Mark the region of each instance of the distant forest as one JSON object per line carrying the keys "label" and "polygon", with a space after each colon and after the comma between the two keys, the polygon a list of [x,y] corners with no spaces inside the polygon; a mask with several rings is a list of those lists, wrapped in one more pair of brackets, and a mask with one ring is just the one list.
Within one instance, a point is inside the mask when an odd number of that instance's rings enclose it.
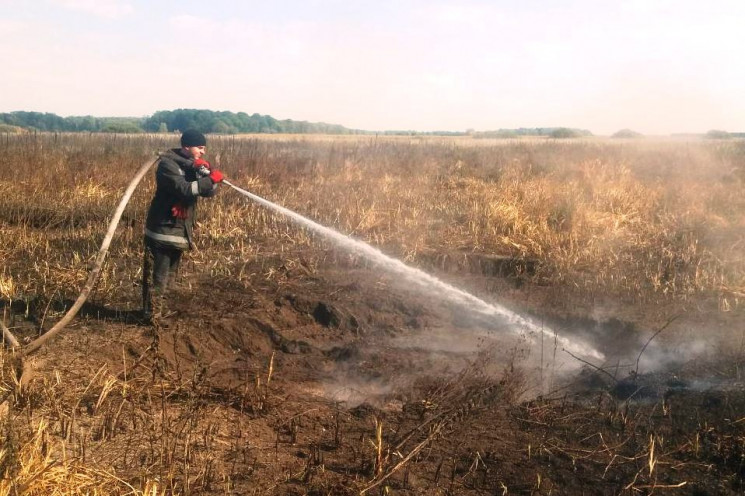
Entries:
{"label": "distant forest", "polygon": [[20,130],[54,132],[162,133],[196,129],[204,133],[230,134],[247,133],[331,134],[339,135],[356,134],[373,134],[415,136],[419,135],[464,136],[468,135],[478,138],[510,138],[522,136],[547,136],[557,138],[566,138],[593,135],[587,130],[557,127],[506,129],[478,132],[472,130],[462,131],[440,131],[424,132],[409,130],[370,131],[347,128],[338,124],[316,123],[286,119],[278,120],[269,115],[249,114],[242,112],[216,111],[195,109],[160,110],[148,117],[110,117],[76,116],[62,117],[52,113],[21,111],[0,114],[0,132],[12,132]]}
{"label": "distant forest", "polygon": [[148,117],[107,117],[77,116],[63,117],[50,113],[20,111],[0,114],[0,124],[30,130],[60,132],[109,132],[122,133],[167,132],[189,129],[196,129],[205,133],[233,134],[240,133],[311,133],[334,134],[354,134],[364,132],[346,128],[340,125],[288,120],[278,120],[268,115],[237,113],[232,112],[190,109],[180,109],[171,111],[159,111]]}

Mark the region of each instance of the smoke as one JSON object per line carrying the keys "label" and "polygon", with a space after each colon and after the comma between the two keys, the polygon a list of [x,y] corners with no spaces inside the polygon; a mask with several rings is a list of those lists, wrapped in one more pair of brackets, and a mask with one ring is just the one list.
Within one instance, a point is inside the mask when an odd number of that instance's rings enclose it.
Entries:
{"label": "smoke", "polygon": [[347,377],[343,379],[338,377],[336,380],[325,382],[323,386],[322,396],[338,403],[342,403],[348,407],[354,407],[363,403],[376,404],[383,408],[390,407],[393,402],[388,396],[396,390],[393,385],[382,379],[376,379],[366,380],[362,378]]}
{"label": "smoke", "polygon": [[638,368],[640,373],[655,372],[671,369],[696,359],[700,359],[709,360],[718,347],[715,343],[709,342],[702,339],[695,339],[695,340],[675,343],[665,342],[652,342],[637,359],[639,359]]}
{"label": "smoke", "polygon": [[[467,292],[389,256],[361,241],[353,239],[235,186],[226,181],[228,185],[243,195],[273,210],[289,217],[299,224],[334,241],[337,245],[376,264],[400,284],[416,289],[423,295],[441,301],[440,312],[450,312],[438,321],[451,323],[441,327],[427,327],[388,339],[383,347],[371,345],[350,362],[338,361],[331,380],[324,384],[323,396],[352,406],[364,402],[386,405],[420,378],[451,375],[473,365],[478,356],[484,373],[496,378],[507,369],[519,368],[525,381],[523,397],[550,394],[571,384],[581,369],[604,373],[606,377],[621,382],[630,376],[637,377],[643,374],[667,374],[693,360],[716,354],[717,342],[697,337],[673,340],[666,337],[675,331],[665,330],[665,339],[639,332],[631,326],[596,326],[593,330],[578,325],[562,325],[562,333],[496,303],[489,303]],[[707,384],[702,378],[697,384]]]}

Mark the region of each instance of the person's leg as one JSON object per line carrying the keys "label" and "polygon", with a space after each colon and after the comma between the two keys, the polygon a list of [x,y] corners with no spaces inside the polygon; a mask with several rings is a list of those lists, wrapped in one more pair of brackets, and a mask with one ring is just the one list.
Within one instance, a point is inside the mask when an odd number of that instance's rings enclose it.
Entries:
{"label": "person's leg", "polygon": [[170,262],[168,276],[167,288],[173,288],[176,283],[181,260],[183,252],[181,250],[173,249],[169,254],[170,258]]}
{"label": "person's leg", "polygon": [[171,262],[174,250],[168,249],[153,249],[153,293],[154,315],[157,317],[163,317],[167,312],[165,305],[165,296],[169,285],[169,281]]}
{"label": "person's leg", "polygon": [[162,295],[168,287],[172,254],[172,250],[154,249],[156,250],[152,250],[153,256],[153,287],[156,292]]}
{"label": "person's leg", "polygon": [[159,248],[146,243],[145,248],[143,267],[143,317],[150,320],[154,315],[161,316],[163,312],[163,299],[168,285],[172,262],[172,257],[174,252],[178,252],[180,258],[180,251]]}

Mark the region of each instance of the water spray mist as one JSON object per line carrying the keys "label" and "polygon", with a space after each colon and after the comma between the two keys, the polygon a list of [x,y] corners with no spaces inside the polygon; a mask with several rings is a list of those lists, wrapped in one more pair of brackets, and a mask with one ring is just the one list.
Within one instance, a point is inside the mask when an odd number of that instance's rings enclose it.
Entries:
{"label": "water spray mist", "polygon": [[537,324],[528,318],[517,314],[498,304],[491,304],[461,289],[455,287],[419,269],[411,267],[400,261],[363,242],[342,234],[332,229],[319,224],[295,212],[276,204],[234,185],[225,179],[223,182],[241,194],[264,206],[289,217],[298,223],[311,230],[329,238],[344,248],[362,255],[391,272],[404,277],[408,280],[428,289],[439,289],[443,298],[487,317],[495,317],[507,322],[514,333],[526,332],[530,334],[542,334],[555,339],[564,349],[573,354],[600,360],[604,358],[603,354],[588,345],[572,341],[564,337],[558,336],[553,330]]}

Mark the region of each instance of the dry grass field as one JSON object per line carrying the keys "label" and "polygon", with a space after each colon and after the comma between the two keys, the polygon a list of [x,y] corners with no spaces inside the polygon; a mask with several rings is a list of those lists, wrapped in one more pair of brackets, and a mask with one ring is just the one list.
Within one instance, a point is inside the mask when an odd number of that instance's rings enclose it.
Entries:
{"label": "dry grass field", "polygon": [[[154,327],[138,322],[143,218],[155,184],[149,173],[126,209],[94,293],[75,322],[41,351],[23,359],[29,373],[19,378],[19,352],[2,351],[1,411],[5,440],[0,450],[0,494],[506,494],[741,494],[745,486],[745,399],[741,374],[745,352],[745,142],[737,140],[503,140],[403,137],[213,136],[208,147],[231,182],[492,302],[497,302],[567,334],[589,340],[607,357],[604,363],[579,363],[570,375],[545,364],[562,350],[541,341],[540,355],[503,342],[489,322],[473,321],[461,310],[390,277],[368,261],[225,188],[215,199],[200,202],[197,248],[188,254],[172,301],[176,316]],[[70,306],[84,284],[111,215],[137,168],[177,142],[174,135],[0,134],[0,305],[4,324],[25,343],[49,329]]]}

